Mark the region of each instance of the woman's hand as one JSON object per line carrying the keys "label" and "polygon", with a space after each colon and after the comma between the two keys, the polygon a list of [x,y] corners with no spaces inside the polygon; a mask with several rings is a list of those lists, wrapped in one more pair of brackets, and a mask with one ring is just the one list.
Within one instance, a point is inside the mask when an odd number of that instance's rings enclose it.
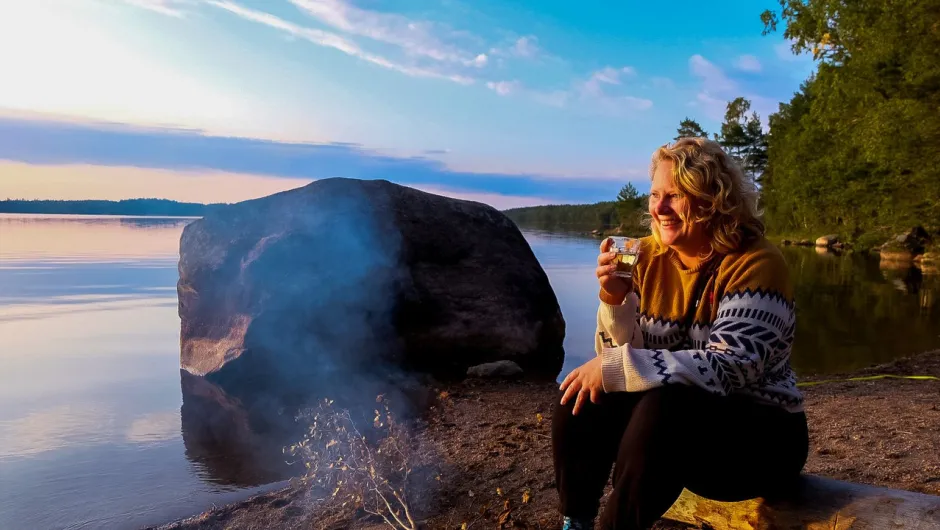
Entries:
{"label": "woman's hand", "polygon": [[560,390],[564,391],[561,401],[561,405],[565,405],[569,400],[577,396],[572,412],[576,415],[584,405],[585,399],[589,398],[591,402],[597,404],[603,391],[602,358],[597,356],[569,373],[561,384]]}
{"label": "woman's hand", "polygon": [[[601,244],[600,253],[597,260],[598,266],[596,270],[596,274],[600,286],[602,290],[602,298],[605,302],[611,305],[617,305],[622,302],[625,297],[632,289],[632,282],[612,274],[616,269],[616,264],[612,262],[617,253],[610,251],[613,240],[607,237]],[[603,296],[605,294],[609,296]]]}

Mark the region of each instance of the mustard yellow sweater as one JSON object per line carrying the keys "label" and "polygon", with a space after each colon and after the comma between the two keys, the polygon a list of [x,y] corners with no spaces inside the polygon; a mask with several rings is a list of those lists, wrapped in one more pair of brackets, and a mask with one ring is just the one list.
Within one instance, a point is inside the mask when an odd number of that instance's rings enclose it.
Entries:
{"label": "mustard yellow sweater", "polygon": [[796,377],[790,366],[790,355],[795,329],[795,315],[792,289],[786,264],[778,249],[763,238],[743,251],[727,255],[707,282],[690,330],[681,325],[691,303],[696,280],[707,264],[688,269],[683,266],[673,250],[655,256],[652,236],[642,239],[641,255],[634,272],[634,291],[617,307],[601,301],[597,314],[596,353],[602,357],[605,392],[643,391],[667,384],[695,385],[720,395],[739,394],[795,412],[803,410],[803,397],[796,385]]}

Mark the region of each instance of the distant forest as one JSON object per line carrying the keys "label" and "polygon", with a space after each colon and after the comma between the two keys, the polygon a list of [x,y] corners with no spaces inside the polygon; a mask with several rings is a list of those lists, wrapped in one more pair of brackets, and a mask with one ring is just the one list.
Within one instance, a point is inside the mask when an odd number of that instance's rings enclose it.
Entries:
{"label": "distant forest", "polygon": [[503,212],[520,227],[533,228],[544,230],[578,232],[589,232],[597,230],[604,232],[614,230],[625,235],[642,236],[649,231],[643,224],[643,215],[646,209],[647,196],[638,194],[632,184],[627,183],[623,188],[615,201],[608,201],[591,204],[565,205],[552,205],[509,209]]}
{"label": "distant forest", "polygon": [[163,199],[133,199],[117,201],[99,200],[11,200],[0,200],[0,213],[35,214],[115,215],[144,216],[165,216],[198,217],[205,215],[209,211],[222,205],[216,204],[186,203]]}

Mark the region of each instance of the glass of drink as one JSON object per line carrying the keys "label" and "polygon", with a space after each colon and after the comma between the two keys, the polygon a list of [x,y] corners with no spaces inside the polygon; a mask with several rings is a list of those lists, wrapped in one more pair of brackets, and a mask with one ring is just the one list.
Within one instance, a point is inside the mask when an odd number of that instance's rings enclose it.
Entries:
{"label": "glass of drink", "polygon": [[640,251],[640,239],[628,237],[611,237],[613,243],[609,250],[617,252],[613,262],[616,266],[616,270],[611,274],[628,280],[632,278],[633,269],[639,257]]}

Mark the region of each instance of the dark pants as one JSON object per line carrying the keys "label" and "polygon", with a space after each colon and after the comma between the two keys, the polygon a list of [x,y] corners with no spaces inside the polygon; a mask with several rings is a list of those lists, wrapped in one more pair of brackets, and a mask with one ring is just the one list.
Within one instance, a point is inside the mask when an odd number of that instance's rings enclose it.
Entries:
{"label": "dark pants", "polygon": [[807,458],[808,436],[805,414],[788,412],[776,407],[758,404],[746,398],[716,396],[694,387],[683,385],[669,385],[646,392],[605,394],[599,404],[587,403],[575,417],[571,412],[574,399],[564,406],[556,404],[552,427],[554,465],[562,515],[593,520],[613,465],[613,489],[600,520],[600,529],[633,530],[646,529],[666,512],[684,488],[712,500],[735,501],[758,497],[773,497],[794,484]]}

